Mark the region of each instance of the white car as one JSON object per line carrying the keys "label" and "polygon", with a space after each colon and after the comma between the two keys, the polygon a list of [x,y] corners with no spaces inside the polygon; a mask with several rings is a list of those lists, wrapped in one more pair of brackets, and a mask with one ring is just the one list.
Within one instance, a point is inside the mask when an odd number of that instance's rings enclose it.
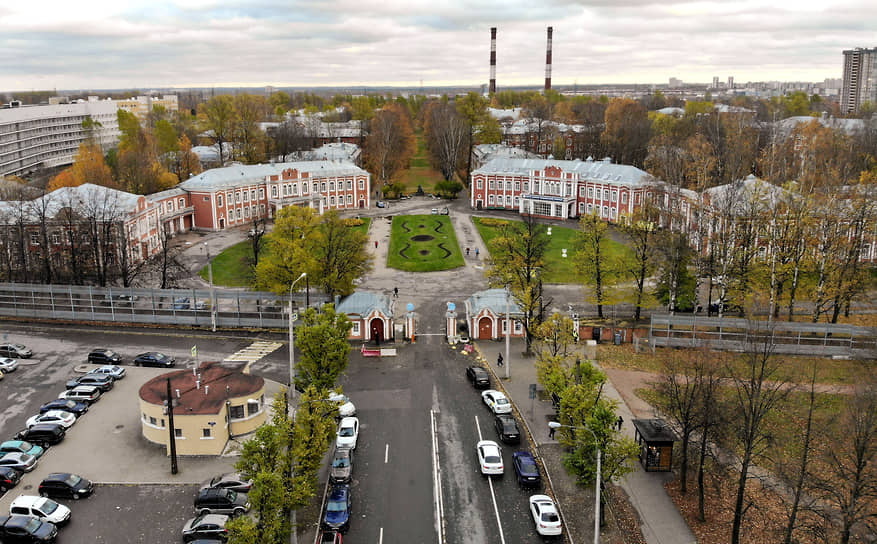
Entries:
{"label": "white car", "polygon": [[506,396],[502,392],[495,390],[489,389],[482,392],[482,398],[485,404],[492,410],[494,414],[512,413],[512,409],[511,404]]}
{"label": "white car", "polygon": [[124,378],[126,374],[126,370],[120,366],[114,365],[103,365],[96,369],[90,371],[89,374],[93,374],[106,375],[110,376],[117,380]]}
{"label": "white car", "polygon": [[504,467],[500,448],[496,442],[488,440],[482,440],[477,443],[477,452],[479,463],[481,473],[485,475],[502,475],[504,471]]}
{"label": "white car", "polygon": [[562,534],[562,527],[560,517],[553,501],[548,495],[532,495],[529,499],[530,509],[538,534],[545,536],[554,536]]}
{"label": "white car", "polygon": [[56,502],[51,499],[39,496],[21,495],[12,501],[10,508],[10,515],[23,515],[35,517],[45,522],[50,522],[56,525],[63,525],[70,521],[71,512],[69,508]]}
{"label": "white car", "polygon": [[0,357],[0,371],[7,373],[15,371],[18,367],[18,361],[14,359],[6,357]]}
{"label": "white car", "polygon": [[339,393],[333,393],[335,392],[329,394],[328,399],[337,403],[340,417],[350,417],[355,416],[356,412],[355,406],[346,395]]}
{"label": "white car", "polygon": [[67,399],[90,404],[98,400],[102,393],[98,387],[85,385],[79,386],[69,390],[66,390],[59,395],[58,398],[63,399]]}
{"label": "white car", "polygon": [[33,416],[26,421],[26,427],[30,428],[38,424],[45,423],[56,424],[60,425],[66,429],[72,426],[76,420],[76,416],[72,413],[61,410],[49,410],[47,412]]}
{"label": "white car", "polygon": [[346,417],[341,420],[338,428],[336,442],[336,448],[345,448],[356,449],[359,429],[359,420],[355,417]]}

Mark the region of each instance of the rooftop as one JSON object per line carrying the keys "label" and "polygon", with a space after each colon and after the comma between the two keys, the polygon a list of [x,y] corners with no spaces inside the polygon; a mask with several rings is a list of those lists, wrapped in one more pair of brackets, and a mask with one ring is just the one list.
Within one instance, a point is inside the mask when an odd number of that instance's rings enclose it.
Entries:
{"label": "rooftop", "polygon": [[585,161],[577,160],[533,159],[509,158],[500,157],[492,160],[473,172],[473,174],[499,174],[528,176],[534,171],[541,171],[548,167],[560,168],[564,173],[573,172],[579,180],[621,182],[633,185],[637,185],[652,181],[653,177],[641,169],[628,165],[614,164],[608,159],[596,161],[590,159]]}
{"label": "rooftop", "polygon": [[210,190],[236,187],[263,182],[268,176],[281,174],[284,170],[294,169],[301,173],[308,173],[311,178],[317,178],[343,176],[367,175],[366,171],[348,162],[339,162],[328,160],[306,161],[251,165],[234,165],[208,170],[181,183],[179,187],[188,191]]}
{"label": "rooftop", "polygon": [[182,370],[165,373],[146,382],[140,389],[139,395],[142,400],[151,404],[162,405],[167,399],[167,382],[170,378],[172,394],[178,403],[174,411],[174,415],[198,415],[219,414],[227,398],[237,398],[255,394],[264,388],[264,378],[242,373],[238,367],[227,367],[218,362],[202,363],[197,376],[192,370]]}
{"label": "rooftop", "polygon": [[370,314],[373,310],[377,310],[387,316],[392,316],[391,301],[388,295],[381,294],[364,291],[357,291],[340,301],[336,310],[339,313],[350,315],[366,316]]}
{"label": "rooftop", "polygon": [[673,442],[679,440],[676,434],[664,420],[660,419],[634,419],[632,422],[636,429],[646,442]]}
{"label": "rooftop", "polygon": [[494,288],[475,293],[465,301],[470,314],[477,314],[483,309],[488,309],[497,314],[505,313],[508,299],[509,314],[519,315],[523,313],[513,297],[507,297],[507,293],[505,289],[501,288]]}

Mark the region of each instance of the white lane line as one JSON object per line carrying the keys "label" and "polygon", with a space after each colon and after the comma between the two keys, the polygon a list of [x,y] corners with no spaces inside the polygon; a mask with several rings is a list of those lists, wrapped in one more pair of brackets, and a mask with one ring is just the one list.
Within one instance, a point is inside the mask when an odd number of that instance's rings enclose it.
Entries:
{"label": "white lane line", "polygon": [[[505,544],[504,534],[494,490],[492,483],[492,477],[488,475],[487,478],[489,486],[496,519],[501,541],[502,544]],[[475,422],[478,433],[479,441],[483,440],[478,417],[479,416],[475,416]]]}
{"label": "white lane line", "polygon": [[386,444],[385,451],[385,456],[384,461],[386,465],[388,462],[388,458],[389,444]]}
{"label": "white lane line", "polygon": [[379,539],[378,544],[382,544],[383,538],[383,529],[381,526],[379,534]]}
{"label": "white lane line", "polygon": [[438,444],[435,417],[435,411],[430,409],[430,417],[432,440],[432,453],[434,489],[434,500],[436,507],[436,526],[437,540],[438,544],[444,544],[444,526],[445,520],[444,515],[442,491],[441,486],[441,471],[438,454]]}

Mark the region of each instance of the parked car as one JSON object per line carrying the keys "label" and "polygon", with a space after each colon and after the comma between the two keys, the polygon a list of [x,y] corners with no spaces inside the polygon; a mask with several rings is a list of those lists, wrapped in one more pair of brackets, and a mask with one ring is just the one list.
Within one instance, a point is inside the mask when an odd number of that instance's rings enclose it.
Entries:
{"label": "parked car", "polygon": [[34,425],[47,423],[60,425],[66,429],[72,426],[76,421],[76,416],[69,412],[58,410],[49,410],[47,412],[35,415],[27,419],[26,424],[27,429],[34,426]]}
{"label": "parked car", "polygon": [[33,354],[32,350],[21,344],[9,343],[5,344],[0,344],[0,356],[14,358],[30,358]]}
{"label": "parked car", "polygon": [[9,467],[0,467],[0,492],[4,493],[17,485],[21,478],[22,472],[16,469]]}
{"label": "parked car", "polygon": [[72,389],[81,385],[88,385],[95,386],[101,389],[102,392],[107,392],[113,388],[115,380],[111,376],[92,374],[84,374],[68,381],[66,384],[66,389]]}
{"label": "parked car", "polygon": [[45,404],[40,407],[40,413],[45,413],[54,410],[60,410],[71,413],[76,416],[79,417],[88,411],[88,404],[84,402],[79,402],[69,399],[56,399]]}
{"label": "parked car", "polygon": [[39,424],[24,430],[20,431],[15,435],[15,439],[27,441],[38,445],[44,448],[50,445],[56,444],[62,441],[66,434],[66,430],[63,426],[54,424]]}
{"label": "parked car", "polygon": [[321,531],[318,541],[319,544],[343,544],[343,538],[341,533],[337,531],[331,530]]}
{"label": "parked car", "polygon": [[226,473],[212,478],[202,484],[200,489],[215,488],[222,488],[244,493],[248,493],[252,487],[253,479],[246,479],[241,473]]}
{"label": "parked car", "polygon": [[171,357],[159,352],[146,352],[136,356],[134,360],[134,366],[165,367],[169,368],[175,366],[175,358]]}
{"label": "parked car", "polygon": [[527,451],[518,451],[513,453],[513,465],[518,484],[522,486],[535,487],[541,486],[541,475],[533,455]]}
{"label": "parked car", "polygon": [[39,459],[45,451],[42,447],[23,440],[11,440],[0,443],[0,454],[10,453],[12,452],[25,453],[33,456]]}
{"label": "parked car", "polygon": [[88,356],[87,361],[92,364],[111,365],[119,365],[122,361],[121,355],[111,350],[102,348],[98,348],[91,351]]}
{"label": "parked car", "polygon": [[338,428],[336,440],[336,448],[346,448],[355,449],[357,444],[359,428],[359,420],[355,417],[344,417],[341,421]]}
{"label": "parked car", "polygon": [[0,457],[0,466],[10,467],[23,472],[31,472],[36,466],[37,458],[28,454],[20,452],[9,452]]}
{"label": "parked car", "polygon": [[376,207],[381,208],[387,208],[389,207],[388,203],[387,203],[383,201],[377,201],[376,203]]}
{"label": "parked car", "polygon": [[33,516],[10,515],[12,516],[0,516],[0,540],[5,543],[50,543],[54,542],[57,536],[57,528],[54,524],[41,521]]}
{"label": "parked car", "polygon": [[490,388],[490,379],[489,374],[482,366],[471,366],[466,369],[466,377],[475,388]]}
{"label": "parked car", "polygon": [[509,443],[516,443],[520,442],[520,432],[516,421],[513,415],[509,414],[498,414],[495,416],[494,425],[496,430],[502,442]]}
{"label": "parked car", "polygon": [[70,498],[75,499],[84,498],[91,495],[94,490],[94,484],[90,481],[76,474],[70,473],[50,473],[39,485],[38,491],[40,495],[59,498]]}
{"label": "parked car", "polygon": [[339,415],[341,418],[355,416],[356,412],[355,406],[346,395],[337,392],[329,393],[329,400],[336,402],[338,406]]}
{"label": "parked car", "polygon": [[496,442],[488,440],[482,440],[477,443],[477,452],[481,473],[485,475],[502,475],[504,471],[504,467],[500,448]]}
{"label": "parked car", "polygon": [[556,536],[562,534],[561,520],[556,507],[552,499],[546,495],[532,495],[529,499],[530,509],[536,528],[538,534],[544,536]]}
{"label": "parked car", "polygon": [[511,413],[512,410],[511,405],[508,399],[502,392],[490,389],[482,392],[482,398],[485,404],[491,409],[494,414]]}
{"label": "parked car", "polygon": [[334,483],[347,483],[350,481],[353,468],[353,451],[349,448],[336,448],[334,454],[330,471],[330,481]]}
{"label": "parked car", "polygon": [[441,207],[440,214],[443,215],[449,215],[449,208],[447,207],[443,207],[442,209]]}
{"label": "parked car", "polygon": [[10,514],[17,515],[33,516],[44,522],[49,522],[59,526],[67,524],[70,520],[71,514],[71,510],[67,507],[58,503],[51,499],[38,496],[26,495],[20,495],[11,502],[10,509]]}
{"label": "parked car", "polygon": [[431,210],[431,214],[434,215],[438,215],[439,213],[439,212],[438,208],[432,208]]}
{"label": "parked car", "polygon": [[14,372],[18,367],[18,361],[12,358],[6,357],[0,357],[0,369],[3,373],[7,373]]}
{"label": "parked car", "polygon": [[[178,298],[174,300],[173,309],[176,310],[187,310],[192,309],[192,305],[189,298]],[[196,310],[202,310],[206,309],[206,303],[203,301],[196,301],[194,308]]]}
{"label": "parked car", "polygon": [[326,504],[326,510],[323,523],[326,528],[337,530],[345,534],[349,528],[351,512],[351,504],[350,487],[346,484],[340,485],[335,485],[330,489]]}
{"label": "parked car", "polygon": [[90,405],[97,401],[102,394],[102,390],[98,387],[90,385],[80,385],[70,389],[66,390],[57,397],[62,400],[71,400],[86,403]]}
{"label": "parked car", "polygon": [[203,538],[209,538],[218,539],[224,542],[228,539],[228,531],[225,526],[230,517],[225,515],[215,514],[203,514],[191,519],[187,521],[182,530],[182,534],[184,542],[191,542]]}
{"label": "parked car", "polygon": [[230,489],[216,488],[206,488],[199,491],[194,501],[194,508],[197,513],[202,514],[223,514],[235,516],[242,515],[248,511],[250,507],[246,494],[237,492]]}
{"label": "parked car", "polygon": [[122,367],[115,365],[104,365],[90,371],[89,374],[104,375],[112,377],[115,380],[119,380],[124,378],[126,374],[126,370]]}

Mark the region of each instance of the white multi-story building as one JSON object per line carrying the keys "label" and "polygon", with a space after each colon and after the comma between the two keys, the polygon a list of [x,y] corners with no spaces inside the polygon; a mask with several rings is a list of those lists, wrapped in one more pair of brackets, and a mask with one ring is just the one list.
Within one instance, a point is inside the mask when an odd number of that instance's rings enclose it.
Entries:
{"label": "white multi-story building", "polygon": [[[117,103],[112,100],[99,100],[93,96],[86,101],[64,104],[6,107],[0,110],[0,176],[11,175],[23,176],[40,169],[67,165],[71,164],[80,144],[92,137],[104,151],[118,144],[119,134],[117,118]],[[88,118],[95,122],[90,128],[83,124]]]}
{"label": "white multi-story building", "polygon": [[852,50],[844,50],[843,84],[841,98],[841,112],[845,114],[855,113],[864,102],[869,101],[877,104],[877,48],[857,48]]}

